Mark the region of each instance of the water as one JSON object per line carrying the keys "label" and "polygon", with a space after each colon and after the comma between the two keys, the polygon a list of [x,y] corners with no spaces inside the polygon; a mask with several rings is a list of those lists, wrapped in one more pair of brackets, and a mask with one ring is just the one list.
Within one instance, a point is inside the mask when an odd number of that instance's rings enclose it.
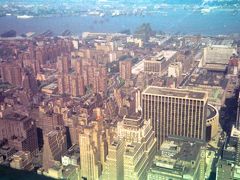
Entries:
{"label": "water", "polygon": [[159,14],[140,16],[129,16],[107,17],[79,16],[53,17],[36,17],[29,19],[18,19],[14,16],[8,16],[0,18],[0,33],[6,32],[11,29],[16,30],[18,34],[26,33],[31,32],[41,33],[47,30],[52,30],[56,36],[60,34],[68,28],[74,35],[79,35],[83,32],[87,31],[92,32],[119,32],[123,30],[130,29],[132,33],[139,26],[143,23],[150,23],[153,29],[157,31],[161,30],[168,33],[176,33],[180,32],[184,34],[193,34],[212,35],[240,33],[240,13],[233,15],[233,11],[228,11],[216,10],[205,15],[204,15],[197,11],[186,10],[182,9],[174,10],[175,9],[164,10],[163,14],[157,13]]}

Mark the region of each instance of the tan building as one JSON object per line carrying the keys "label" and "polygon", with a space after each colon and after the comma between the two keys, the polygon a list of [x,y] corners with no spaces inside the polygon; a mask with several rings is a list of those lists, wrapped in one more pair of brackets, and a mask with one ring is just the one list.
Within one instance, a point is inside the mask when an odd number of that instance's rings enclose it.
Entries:
{"label": "tan building", "polygon": [[176,78],[181,76],[182,74],[183,69],[182,67],[182,63],[180,62],[174,62],[176,63],[171,63],[168,68],[168,77],[174,77]]}
{"label": "tan building", "polygon": [[108,154],[106,160],[106,161],[104,164],[103,174],[101,179],[104,180],[124,180],[123,174],[124,176],[123,156],[125,148],[125,144],[124,140],[116,139],[115,138],[108,146]]}
{"label": "tan building", "polygon": [[102,166],[104,163],[106,159],[107,151],[107,144],[106,135],[104,131],[102,122],[100,119],[99,121],[95,121],[91,124],[85,127],[84,128],[83,132],[79,134],[80,159],[81,172],[82,178],[86,178],[89,180],[98,180],[100,177],[102,173]]}
{"label": "tan building", "polygon": [[153,74],[161,76],[162,75],[166,73],[168,73],[168,68],[169,64],[171,64],[175,59],[176,51],[160,51],[162,52],[158,53],[155,55],[144,60],[144,72],[147,74]]}
{"label": "tan building", "polygon": [[57,60],[57,69],[59,73],[68,74],[71,66],[71,61],[70,56],[65,56],[61,55],[63,56],[59,56]]}
{"label": "tan building", "polygon": [[26,151],[27,152],[23,151],[18,151],[17,153],[12,156],[12,161],[10,163],[10,167],[15,169],[24,170],[29,170],[29,171],[33,169],[32,160],[30,152]]}
{"label": "tan building", "polygon": [[234,54],[236,54],[236,48],[234,47],[223,45],[211,45],[213,46],[209,46],[205,48],[204,49],[204,53],[203,60],[204,64],[228,64],[229,61],[231,56]]}
{"label": "tan building", "polygon": [[[123,160],[124,180],[146,180],[147,176],[147,171],[150,166],[153,159],[156,153],[156,140],[154,137],[154,133],[150,124],[150,121],[145,121],[140,117],[136,115],[124,117],[123,121],[119,122],[117,129],[117,134],[119,138],[125,141],[125,147],[123,156]],[[119,159],[118,165],[121,166],[121,162]]]}
{"label": "tan building", "polygon": [[198,139],[205,140],[206,127],[206,123],[207,103],[208,97],[207,93],[199,91],[187,90],[181,89],[165,88],[153,86],[149,86],[143,91],[142,96],[142,111],[144,119],[150,119],[155,132],[155,136],[157,137],[157,147],[159,148],[163,141],[170,135],[175,135],[189,137]]}

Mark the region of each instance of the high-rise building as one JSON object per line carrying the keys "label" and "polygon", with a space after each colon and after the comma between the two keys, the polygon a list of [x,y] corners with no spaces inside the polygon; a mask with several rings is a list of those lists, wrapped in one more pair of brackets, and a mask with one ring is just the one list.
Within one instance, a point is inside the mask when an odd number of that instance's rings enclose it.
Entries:
{"label": "high-rise building", "polygon": [[18,87],[22,87],[22,69],[19,65],[15,63],[4,62],[0,64],[0,69],[1,77],[3,81],[3,82],[7,82],[13,85]]}
{"label": "high-rise building", "polygon": [[151,167],[148,172],[148,176],[147,180],[177,179],[188,180],[200,180],[205,179],[205,151],[203,142],[195,139],[180,137],[170,137],[164,141],[161,146],[159,153],[155,157],[153,161],[153,165]]}
{"label": "high-rise building", "polygon": [[[136,179],[139,180],[145,180],[147,177],[147,171],[150,166],[153,159],[156,153],[156,140],[154,137],[154,133],[150,124],[150,121],[145,121],[138,115],[133,115],[124,117],[123,121],[119,122],[117,129],[117,134],[120,139],[125,141],[125,147],[123,155],[123,162],[124,180]],[[121,166],[122,161],[118,158],[118,165]]]}
{"label": "high-rise building", "polygon": [[107,156],[105,164],[104,162],[104,167],[103,172],[102,179],[107,180],[124,180],[123,157],[125,146],[124,140],[116,139],[114,139],[108,146],[108,154]]}
{"label": "high-rise building", "polygon": [[8,145],[15,148],[16,150],[21,151],[29,151],[29,152],[34,154],[34,153],[38,152],[38,148],[37,133],[36,125],[34,120],[26,116],[21,115],[16,113],[12,113],[6,115],[0,119],[0,139],[7,139],[8,143]]}
{"label": "high-rise building", "polygon": [[57,62],[57,67],[58,73],[68,74],[71,66],[71,63],[70,56],[64,55],[60,56],[59,55]]}
{"label": "high-rise building", "polygon": [[61,160],[61,156],[67,151],[67,145],[66,132],[65,127],[61,126],[57,127],[56,128],[56,129],[44,134],[44,138],[43,155],[43,167],[45,170],[46,171],[55,164],[56,161],[60,161]]}
{"label": "high-rise building", "polygon": [[131,60],[123,60],[125,61],[120,61],[119,64],[120,77],[124,80],[126,81],[131,79],[131,76],[132,64]]}
{"label": "high-rise building", "polygon": [[107,143],[105,131],[104,131],[102,122],[100,119],[99,121],[95,121],[85,127],[84,127],[83,131],[79,135],[80,158],[81,174],[83,179],[92,180],[98,180],[100,177],[102,173],[102,167],[105,161],[106,161],[107,149]]}
{"label": "high-rise building", "polygon": [[149,86],[143,91],[142,96],[142,108],[143,118],[147,120],[150,119],[157,139],[157,147],[159,148],[162,142],[170,135],[175,135],[189,137],[198,139],[205,140],[206,128],[206,121],[207,105],[208,97],[206,92],[197,91],[180,89],[166,88],[159,87],[153,86]]}

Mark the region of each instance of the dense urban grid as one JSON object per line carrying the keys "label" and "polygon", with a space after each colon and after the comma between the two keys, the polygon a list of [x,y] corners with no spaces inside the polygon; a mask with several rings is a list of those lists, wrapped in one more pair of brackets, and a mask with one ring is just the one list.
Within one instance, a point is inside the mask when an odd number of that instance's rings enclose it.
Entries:
{"label": "dense urban grid", "polygon": [[28,33],[23,36],[12,36],[10,31],[0,37],[0,176],[9,177],[14,174],[6,174],[7,169],[25,170],[22,179],[26,178],[45,179],[50,178],[75,180],[160,180],[164,179],[181,180],[192,180],[215,179],[219,180],[240,179],[240,98],[239,93],[240,83],[240,38],[239,34],[219,36],[187,35],[169,34],[153,31],[149,23],[145,23],[134,32],[108,33],[85,32],[80,36],[72,36],[66,31],[60,36],[53,36],[49,30],[41,34]]}

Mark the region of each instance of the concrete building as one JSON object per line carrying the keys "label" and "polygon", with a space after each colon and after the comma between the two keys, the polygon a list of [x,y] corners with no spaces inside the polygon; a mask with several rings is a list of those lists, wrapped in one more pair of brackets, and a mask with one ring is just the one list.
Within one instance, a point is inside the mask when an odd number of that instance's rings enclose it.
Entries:
{"label": "concrete building", "polygon": [[63,166],[59,163],[56,163],[52,166],[51,166],[47,172],[42,172],[40,168],[40,170],[38,170],[38,174],[44,174],[42,175],[47,176],[56,179],[74,180],[82,180],[80,170],[81,169],[77,166],[71,165]]}
{"label": "concrete building", "polygon": [[124,80],[127,81],[131,79],[132,64],[131,60],[122,60],[124,61],[120,61],[119,64],[120,77]]}
{"label": "concrete building", "polygon": [[185,84],[186,88],[192,89],[200,91],[207,91],[208,93],[208,98],[209,104],[211,104],[215,106],[218,110],[224,105],[229,85],[230,81],[226,77],[224,73],[215,71],[210,71],[205,69],[199,68],[190,76],[188,80]]}
{"label": "concrete building", "polygon": [[68,149],[61,158],[62,165],[65,166],[72,165],[76,166],[80,166],[80,150],[78,145],[74,145]]}
{"label": "concrete building", "polygon": [[205,47],[203,51],[203,57],[202,61],[203,67],[210,69],[220,70],[224,70],[230,59],[230,57],[234,54],[236,54],[236,48],[231,46],[221,45],[214,45],[206,47]]}
{"label": "concrete building", "polygon": [[10,147],[14,147],[16,150],[21,151],[29,151],[29,152],[34,154],[34,153],[38,152],[38,148],[37,133],[36,125],[34,120],[26,116],[21,115],[16,113],[10,113],[0,118],[0,139],[7,139],[8,144]]}
{"label": "concrete building", "polygon": [[44,135],[43,155],[43,167],[45,171],[46,171],[54,165],[56,161],[60,161],[61,160],[61,156],[67,151],[67,147],[66,132],[65,128],[61,126],[57,127],[56,130],[53,130],[45,134]]}
{"label": "concrete building", "polygon": [[57,69],[59,73],[64,74],[68,74],[70,70],[71,65],[71,61],[70,56],[62,55],[58,57],[57,60]]}
{"label": "concrete building", "polygon": [[204,179],[205,171],[205,154],[204,143],[195,139],[186,138],[180,137],[170,137],[164,141],[161,146],[159,154],[155,156],[153,163],[151,167],[148,172],[148,176],[147,180],[161,180],[165,179],[184,180],[200,180]]}
{"label": "concrete building", "polygon": [[137,115],[133,115],[131,116],[125,116],[123,120],[118,124],[117,129],[117,133],[119,138],[125,141],[125,148],[124,152],[123,157],[124,180],[130,180],[134,179],[141,180],[145,180],[147,177],[147,171],[150,166],[153,159],[156,153],[156,140],[154,137],[154,133],[150,124],[150,121],[143,121],[143,119]]}
{"label": "concrete building", "polygon": [[107,146],[106,135],[104,131],[102,122],[100,119],[99,121],[95,121],[91,124],[85,127],[84,127],[83,131],[79,135],[80,158],[81,174],[83,179],[92,180],[99,180],[102,173],[102,167],[105,161],[106,161],[107,151]]}
{"label": "concrete building", "polygon": [[12,156],[12,161],[10,163],[10,167],[16,169],[22,170],[26,170],[30,171],[33,170],[32,159],[30,152],[19,151]]}
{"label": "concrete building", "polygon": [[103,174],[101,179],[104,180],[124,180],[124,167],[123,156],[125,148],[125,144],[124,140],[116,139],[115,138],[108,146],[108,154],[106,158],[106,162],[104,164]]}
{"label": "concrete building", "polygon": [[155,56],[149,57],[150,58],[144,60],[144,65],[143,63],[144,68],[144,72],[148,74],[152,74],[161,76],[168,73],[168,66],[172,63],[174,62],[174,58],[176,54],[176,51],[161,51],[161,52],[154,55]]}
{"label": "concrete building", "polygon": [[142,107],[143,119],[150,120],[157,138],[157,145],[158,149],[167,136],[172,135],[182,136],[187,137],[205,140],[206,136],[206,126],[207,104],[208,98],[207,93],[199,91],[181,89],[165,88],[153,86],[148,86],[142,93]]}
{"label": "concrete building", "polygon": [[174,62],[176,63],[171,63],[168,68],[168,77],[174,77],[176,78],[181,76],[182,74],[183,69],[182,67],[182,63],[180,62]]}
{"label": "concrete building", "polygon": [[0,64],[0,70],[1,78],[3,82],[7,82],[13,85],[13,86],[22,87],[22,76],[23,72],[21,71],[23,71],[21,67],[16,63],[12,63],[4,62]]}

